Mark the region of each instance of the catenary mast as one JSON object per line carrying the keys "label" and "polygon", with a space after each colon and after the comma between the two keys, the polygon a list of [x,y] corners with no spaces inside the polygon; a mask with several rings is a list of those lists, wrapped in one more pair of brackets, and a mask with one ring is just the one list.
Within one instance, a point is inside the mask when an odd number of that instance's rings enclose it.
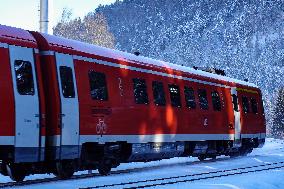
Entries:
{"label": "catenary mast", "polygon": [[40,0],[40,22],[39,20],[40,24],[40,32],[44,33],[48,33],[48,21],[49,23],[48,16],[48,0]]}

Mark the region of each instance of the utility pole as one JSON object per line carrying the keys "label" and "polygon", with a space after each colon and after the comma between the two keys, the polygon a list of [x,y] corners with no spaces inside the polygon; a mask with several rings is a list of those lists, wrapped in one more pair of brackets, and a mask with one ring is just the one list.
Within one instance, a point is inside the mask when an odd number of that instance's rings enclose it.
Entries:
{"label": "utility pole", "polygon": [[49,23],[48,16],[48,0],[40,0],[40,22],[39,20],[40,24],[40,32],[44,33],[48,33],[48,21]]}

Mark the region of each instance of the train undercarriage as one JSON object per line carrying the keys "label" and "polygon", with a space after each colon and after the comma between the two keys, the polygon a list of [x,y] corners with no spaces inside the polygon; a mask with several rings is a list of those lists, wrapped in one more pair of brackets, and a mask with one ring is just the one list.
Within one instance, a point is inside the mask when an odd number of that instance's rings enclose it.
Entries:
{"label": "train undercarriage", "polygon": [[15,181],[24,181],[25,176],[33,174],[52,174],[61,179],[69,179],[76,171],[89,170],[97,170],[102,175],[108,175],[112,169],[120,165],[120,163],[135,162],[146,162],[172,158],[175,157],[197,157],[201,162],[207,158],[215,159],[218,156],[223,155],[233,157],[244,156],[253,151],[253,148],[261,147],[264,143],[266,139],[251,138],[253,139],[242,139],[241,145],[235,145],[233,141],[207,141],[164,143],[145,143],[131,144],[124,142],[108,143],[104,144],[92,143],[86,143],[82,145],[80,158],[76,159],[53,160],[41,162],[23,163],[15,163],[8,158],[4,158],[0,165],[0,173],[5,176],[10,176],[11,179]]}

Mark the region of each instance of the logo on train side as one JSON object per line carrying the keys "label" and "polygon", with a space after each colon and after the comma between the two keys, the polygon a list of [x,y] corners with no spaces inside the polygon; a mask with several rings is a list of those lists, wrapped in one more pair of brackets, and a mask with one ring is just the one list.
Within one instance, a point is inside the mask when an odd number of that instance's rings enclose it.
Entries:
{"label": "logo on train side", "polygon": [[204,121],[204,126],[208,126],[208,118],[205,118]]}
{"label": "logo on train side", "polygon": [[101,134],[101,135],[106,133],[107,131],[107,126],[104,120],[105,119],[99,119],[99,121],[96,127],[96,130],[97,134]]}
{"label": "logo on train side", "polygon": [[119,82],[120,97],[121,96],[123,96],[123,90],[122,83],[122,79],[120,78],[118,78]]}

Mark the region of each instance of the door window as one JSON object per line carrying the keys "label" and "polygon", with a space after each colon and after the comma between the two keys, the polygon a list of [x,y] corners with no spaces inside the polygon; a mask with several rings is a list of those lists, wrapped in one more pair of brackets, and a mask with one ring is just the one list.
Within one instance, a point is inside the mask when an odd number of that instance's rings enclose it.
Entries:
{"label": "door window", "polygon": [[243,96],[242,99],[243,110],[245,113],[249,113],[250,111],[249,106],[249,102],[247,97]]}
{"label": "door window", "polygon": [[236,94],[234,94],[232,95],[233,101],[233,105],[234,111],[238,112],[239,111],[238,104],[238,98]]}
{"label": "door window", "polygon": [[17,89],[19,94],[22,95],[34,95],[35,91],[34,86],[34,82],[33,75],[32,66],[31,62],[27,61],[19,60],[15,60],[14,65],[15,72],[16,76]]}
{"label": "door window", "polygon": [[61,83],[62,93],[65,98],[75,98],[75,93],[74,86],[73,75],[72,68],[65,66],[60,66],[59,69],[60,73]]}

